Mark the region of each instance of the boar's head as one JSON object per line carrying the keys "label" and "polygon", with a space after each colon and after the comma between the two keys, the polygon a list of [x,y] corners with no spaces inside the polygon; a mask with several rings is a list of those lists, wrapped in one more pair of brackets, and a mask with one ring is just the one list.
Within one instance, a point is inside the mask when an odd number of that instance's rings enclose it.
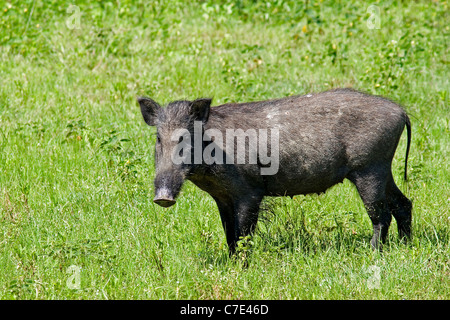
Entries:
{"label": "boar's head", "polygon": [[154,182],[155,190],[155,195],[154,202],[163,207],[168,207],[175,204],[175,200],[187,175],[193,170],[193,145],[190,141],[194,141],[194,122],[197,121],[203,124],[207,122],[210,110],[211,99],[198,99],[194,101],[176,101],[168,104],[164,109],[156,102],[149,98],[141,97],[138,101],[145,122],[150,126],[156,126],[157,134],[155,149],[155,178]]}

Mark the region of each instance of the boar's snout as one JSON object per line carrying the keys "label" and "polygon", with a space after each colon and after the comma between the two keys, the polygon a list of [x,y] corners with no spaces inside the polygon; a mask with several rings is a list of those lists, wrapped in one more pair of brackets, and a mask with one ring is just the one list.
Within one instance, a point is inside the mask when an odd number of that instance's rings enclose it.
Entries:
{"label": "boar's snout", "polygon": [[154,199],[154,202],[159,205],[166,208],[172,206],[177,201],[169,199],[165,199],[157,198],[159,199]]}
{"label": "boar's snout", "polygon": [[175,201],[173,196],[170,191],[166,188],[161,188],[157,190],[154,198],[153,201],[157,204],[163,207],[169,207],[175,204],[176,201]]}
{"label": "boar's snout", "polygon": [[176,200],[175,200],[180,190],[184,180],[184,175],[179,171],[173,170],[168,171],[164,171],[157,174],[154,182],[155,184],[155,196],[153,200],[155,203],[163,207],[169,207],[175,204]]}

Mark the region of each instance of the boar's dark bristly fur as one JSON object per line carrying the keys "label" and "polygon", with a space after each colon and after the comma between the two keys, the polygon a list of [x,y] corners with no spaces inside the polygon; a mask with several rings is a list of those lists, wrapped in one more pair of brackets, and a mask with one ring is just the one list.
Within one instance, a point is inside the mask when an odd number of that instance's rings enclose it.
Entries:
{"label": "boar's dark bristly fur", "polygon": [[[372,221],[374,233],[370,244],[375,248],[379,248],[386,238],[392,215],[396,218],[400,237],[408,239],[411,235],[411,215],[412,205],[395,184],[391,170],[392,159],[405,126],[407,130],[407,151],[405,161],[405,173],[411,137],[410,121],[407,115],[399,105],[385,98],[371,95],[350,89],[336,89],[320,93],[289,97],[273,100],[244,103],[231,103],[210,108],[211,99],[198,99],[194,101],[174,101],[163,108],[149,98],[138,99],[145,122],[149,125],[158,127],[155,157],[155,202],[166,207],[174,204],[184,180],[188,179],[212,196],[217,203],[230,251],[234,252],[238,240],[253,231],[257,222],[260,203],[264,196],[292,196],[300,194],[320,193],[348,178],[356,187]],[[260,175],[261,163],[231,164],[174,164],[171,160],[171,153],[177,144],[171,137],[175,129],[186,128],[193,135],[194,121],[201,121],[203,130],[213,128],[225,133],[226,129],[277,129],[279,133],[279,169],[274,175]],[[275,146],[269,145],[267,150],[272,150]]]}

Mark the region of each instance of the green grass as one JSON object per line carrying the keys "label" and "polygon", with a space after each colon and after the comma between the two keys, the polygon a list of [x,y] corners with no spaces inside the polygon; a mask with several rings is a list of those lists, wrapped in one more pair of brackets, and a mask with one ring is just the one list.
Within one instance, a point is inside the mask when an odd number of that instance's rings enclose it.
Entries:
{"label": "green grass", "polygon": [[[449,9],[447,1],[373,2],[380,10],[380,29],[368,29],[370,3],[353,1],[237,1],[133,1],[73,1],[79,11],[70,7],[70,1],[2,1],[0,11],[0,299],[448,299],[450,295],[450,208]],[[156,132],[143,123],[135,98],[146,94],[161,103],[183,98],[212,97],[214,105],[232,101],[240,102],[279,97],[348,86],[394,99],[403,105],[412,118],[412,139],[408,183],[402,182],[406,135],[402,137],[393,165],[395,180],[414,204],[413,219],[414,238],[408,246],[398,242],[395,221],[391,226],[388,243],[382,254],[370,250],[371,224],[355,188],[348,182],[334,187],[323,196],[300,196],[267,200],[255,236],[242,242],[236,260],[228,259],[226,242],[214,200],[190,183],[185,184],[176,205],[166,210],[153,204],[153,148]],[[79,289],[72,288],[76,276],[68,267],[78,267]]]}

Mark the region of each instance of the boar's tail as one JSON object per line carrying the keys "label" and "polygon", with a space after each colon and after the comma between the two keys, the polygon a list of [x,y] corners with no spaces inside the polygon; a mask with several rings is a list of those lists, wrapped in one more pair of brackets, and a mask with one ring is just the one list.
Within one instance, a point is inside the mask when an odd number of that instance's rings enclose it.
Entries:
{"label": "boar's tail", "polygon": [[408,157],[410,149],[411,135],[411,125],[409,117],[405,114],[405,122],[407,130],[407,143],[405,161],[404,180],[407,181],[407,167]]}

